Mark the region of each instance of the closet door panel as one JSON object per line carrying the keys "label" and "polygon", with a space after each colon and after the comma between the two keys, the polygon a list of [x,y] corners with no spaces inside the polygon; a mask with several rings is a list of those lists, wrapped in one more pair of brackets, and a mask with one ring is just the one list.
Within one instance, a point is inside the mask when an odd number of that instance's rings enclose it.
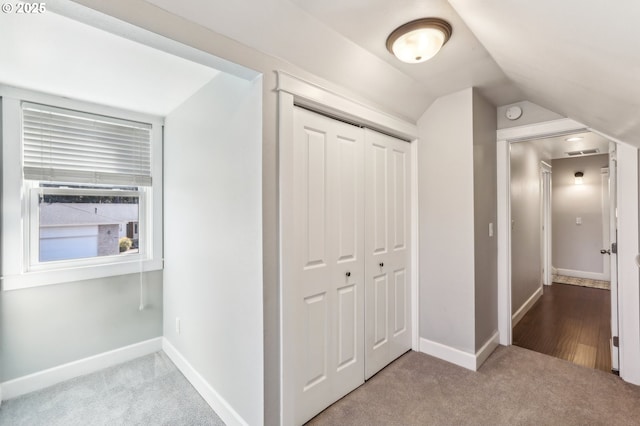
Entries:
{"label": "closet door panel", "polygon": [[292,300],[294,304],[290,320],[294,325],[294,336],[282,336],[294,347],[294,417],[296,424],[302,424],[331,404],[364,382],[364,320],[363,199],[362,188],[363,129],[296,107],[294,114],[293,193],[293,228],[295,255],[294,279],[283,286],[284,300]]}
{"label": "closet door panel", "polygon": [[411,348],[409,272],[410,253],[408,227],[410,222],[409,209],[410,144],[371,130],[365,129],[365,281],[365,377],[368,378],[405,352]]}

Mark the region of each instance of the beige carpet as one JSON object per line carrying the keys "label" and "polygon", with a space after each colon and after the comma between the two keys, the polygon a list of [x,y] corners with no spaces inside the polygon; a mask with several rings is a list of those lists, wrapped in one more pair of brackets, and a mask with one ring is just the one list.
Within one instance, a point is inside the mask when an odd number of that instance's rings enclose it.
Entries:
{"label": "beige carpet", "polygon": [[610,281],[597,280],[582,278],[572,277],[554,274],[552,277],[552,281],[555,283],[567,284],[579,286],[610,290]]}
{"label": "beige carpet", "polygon": [[640,387],[628,384],[615,375],[575,365],[565,361],[517,347],[511,346],[497,349],[477,373],[417,352],[409,352],[354,391],[311,420],[310,425],[640,425]]}

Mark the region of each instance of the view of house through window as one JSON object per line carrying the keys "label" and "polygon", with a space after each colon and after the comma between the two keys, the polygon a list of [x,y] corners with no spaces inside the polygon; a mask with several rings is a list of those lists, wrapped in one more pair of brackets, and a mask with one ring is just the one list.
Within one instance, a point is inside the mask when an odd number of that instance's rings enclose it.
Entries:
{"label": "view of house through window", "polygon": [[39,262],[44,262],[107,256],[136,254],[139,250],[140,195],[134,193],[138,188],[119,189],[64,187],[45,184],[39,190],[38,204],[39,230]]}

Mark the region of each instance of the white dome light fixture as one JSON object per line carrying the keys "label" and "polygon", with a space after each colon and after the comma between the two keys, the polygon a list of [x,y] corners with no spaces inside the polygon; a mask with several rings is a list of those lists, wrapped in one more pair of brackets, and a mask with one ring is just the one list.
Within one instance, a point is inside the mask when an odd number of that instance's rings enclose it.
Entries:
{"label": "white dome light fixture", "polygon": [[400,60],[407,63],[420,63],[426,61],[436,55],[442,47],[449,39],[452,33],[452,28],[449,23],[439,18],[423,18],[406,23],[399,27],[392,32],[387,39],[386,44],[387,49]]}

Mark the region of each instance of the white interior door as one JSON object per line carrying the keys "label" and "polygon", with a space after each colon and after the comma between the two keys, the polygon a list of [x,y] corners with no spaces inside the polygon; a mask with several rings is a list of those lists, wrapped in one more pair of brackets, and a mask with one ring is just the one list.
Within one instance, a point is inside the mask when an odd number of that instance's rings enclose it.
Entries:
{"label": "white interior door", "polygon": [[366,284],[365,297],[365,378],[369,378],[382,368],[411,348],[410,275],[410,238],[409,234],[410,218],[410,144],[365,128],[365,280]]}
{"label": "white interior door", "polygon": [[292,279],[285,284],[286,300],[293,300],[292,315],[284,320],[295,321],[293,336],[287,336],[294,352],[295,365],[283,368],[294,368],[294,422],[300,425],[364,382],[364,259],[363,254],[364,206],[362,161],[363,161],[363,129],[296,107],[294,114],[293,193],[293,218],[295,257]]}
{"label": "white interior door", "polygon": [[[617,171],[616,144],[610,141],[609,170],[609,189],[608,193],[609,197],[609,238],[611,246],[605,248],[611,251],[609,258],[610,264],[610,286],[611,308],[611,326],[612,336],[616,339],[619,334],[618,290],[618,262],[617,250],[612,249],[617,245],[617,229],[618,225],[617,204]],[[619,348],[612,343],[612,370],[619,371]]]}

